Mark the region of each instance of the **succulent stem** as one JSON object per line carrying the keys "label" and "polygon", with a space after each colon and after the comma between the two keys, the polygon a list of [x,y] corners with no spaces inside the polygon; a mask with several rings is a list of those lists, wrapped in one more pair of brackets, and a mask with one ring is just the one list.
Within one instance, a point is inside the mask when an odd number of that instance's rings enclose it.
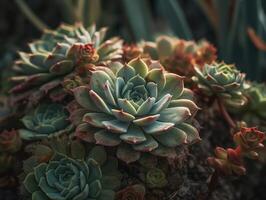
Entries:
{"label": "succulent stem", "polygon": [[234,129],[236,128],[236,124],[235,123],[227,111],[224,105],[222,100],[219,98],[217,98],[217,101],[220,111],[224,118],[230,126],[230,127]]}

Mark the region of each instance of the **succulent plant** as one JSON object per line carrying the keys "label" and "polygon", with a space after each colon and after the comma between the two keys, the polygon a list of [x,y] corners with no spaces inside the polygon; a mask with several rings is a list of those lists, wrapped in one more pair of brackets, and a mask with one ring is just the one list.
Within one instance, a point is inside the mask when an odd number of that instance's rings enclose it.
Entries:
{"label": "succulent plant", "polygon": [[247,111],[250,115],[254,115],[262,119],[262,120],[266,120],[266,85],[262,83],[258,84],[260,83],[251,82],[250,86],[245,92],[249,100],[249,104],[247,110]]}
{"label": "succulent plant", "polygon": [[239,97],[242,93],[245,75],[245,74],[239,72],[234,65],[228,65],[224,63],[212,63],[211,65],[207,64],[206,64],[202,70],[197,67],[195,67],[196,72],[196,76],[192,78],[197,83],[199,88],[207,95],[216,95],[226,99]]}
{"label": "succulent plant", "polygon": [[145,198],[145,187],[143,185],[137,184],[135,185],[127,186],[127,187],[123,189],[118,192],[117,191],[116,199],[119,200],[144,200]]}
{"label": "succulent plant", "polygon": [[89,199],[102,200],[113,200],[115,195],[114,188],[117,187],[116,183],[121,181],[112,175],[113,170],[111,165],[107,166],[104,159],[98,157],[98,160],[93,159],[98,156],[95,153],[92,158],[89,157],[85,160],[75,160],[63,154],[55,154],[53,158],[47,163],[42,163],[35,167],[33,172],[29,173],[24,180],[24,186],[31,196],[29,199],[37,199],[58,200],[62,199],[69,200],[85,200]]}
{"label": "succulent plant", "polygon": [[201,41],[197,43],[191,41],[187,41],[167,36],[162,36],[157,38],[156,43],[148,42],[141,44],[143,48],[143,54],[150,55],[151,58],[157,60],[158,58],[168,71],[189,77],[192,77],[194,74],[194,68],[193,68],[195,64],[202,66],[207,63],[208,64],[212,63],[216,58],[216,49],[209,43],[205,41]]}
{"label": "succulent plant", "polygon": [[4,153],[14,153],[20,150],[22,143],[20,137],[18,133],[18,131],[14,130],[9,131],[5,130],[0,133],[0,153],[6,152]]}
{"label": "succulent plant", "polygon": [[105,151],[104,147],[98,146],[83,145],[80,141],[74,140],[66,135],[59,135],[61,136],[45,139],[38,143],[32,143],[26,147],[26,152],[33,155],[23,162],[23,167],[24,173],[20,176],[24,183],[25,188],[22,191],[24,195],[27,199],[42,199],[40,198],[58,200],[60,199],[71,200],[75,199],[79,200],[86,199],[113,200],[115,195],[114,189],[118,189],[120,185],[121,174],[118,170],[118,161]]}
{"label": "succulent plant", "polygon": [[67,111],[62,105],[58,104],[40,104],[39,106],[30,113],[26,115],[22,118],[22,121],[25,127],[25,129],[21,129],[20,128],[19,133],[22,139],[29,140],[44,139],[44,138],[56,136],[64,133],[68,133],[69,134],[73,128],[73,126],[68,120],[69,115]]}
{"label": "succulent plant", "polygon": [[240,131],[234,134],[234,140],[237,146],[235,149],[230,148],[226,149],[219,147],[216,148],[215,153],[216,157],[208,157],[208,163],[213,167],[220,172],[225,175],[241,175],[245,174],[246,170],[244,164],[243,159],[245,156],[252,159],[258,159],[261,152],[257,152],[265,146],[261,143],[265,140],[265,133],[261,132],[255,127],[247,128],[249,127],[242,127]]}
{"label": "succulent plant", "polygon": [[104,28],[97,31],[96,30],[94,25],[86,29],[80,24],[74,26],[66,25],[62,25],[54,31],[46,31],[40,40],[38,40],[30,44],[30,53],[20,52],[20,60],[17,61],[14,68],[17,73],[17,75],[11,78],[17,84],[10,90],[15,96],[15,101],[19,101],[23,99],[27,99],[31,101],[37,101],[44,96],[47,92],[51,91],[50,96],[53,100],[60,100],[64,95],[60,90],[62,79],[72,73],[77,73],[81,75],[87,75],[84,72],[84,65],[91,64],[104,64],[112,60],[122,58],[122,41],[118,38],[113,38],[109,40],[104,40],[106,29]]}
{"label": "succulent plant", "polygon": [[138,160],[142,152],[150,152],[155,155],[167,157],[172,157],[176,156],[175,147],[184,143],[189,143],[199,139],[198,131],[190,123],[198,108],[192,99],[192,92],[183,86],[183,78],[175,74],[168,73],[162,68],[150,68],[141,58],[136,58],[120,68],[115,74],[109,68],[100,68],[92,73],[90,81],[90,85],[78,87],[74,89],[75,98],[81,108],[75,109],[71,113],[71,119],[79,124],[76,130],[76,136],[85,141],[99,144],[107,146],[118,146],[117,153],[117,157],[127,162],[132,162]]}
{"label": "succulent plant", "polygon": [[257,129],[256,127],[248,128],[243,127],[240,131],[235,134],[234,135],[234,140],[235,142],[241,149],[242,154],[244,154],[250,158],[257,159],[258,157],[258,153],[255,151],[257,150],[264,147],[264,145],[262,144],[265,139],[265,133],[262,132]]}
{"label": "succulent plant", "polygon": [[166,186],[168,182],[166,178],[166,177],[165,173],[160,169],[158,168],[155,168],[151,169],[147,172],[146,177],[146,183],[149,188],[162,188]]}
{"label": "succulent plant", "polygon": [[123,48],[123,59],[122,57],[123,62],[127,63],[128,62],[133,59],[138,57],[141,56],[142,50],[142,48],[137,46],[138,45],[132,44],[124,44],[122,50]]}
{"label": "succulent plant", "polygon": [[208,163],[217,170],[224,175],[239,175],[237,176],[243,175],[246,173],[246,169],[243,164],[242,157],[241,157],[239,149],[235,150],[230,148],[226,149],[219,147],[218,146],[215,150],[215,153],[216,157],[209,157],[208,159]]}

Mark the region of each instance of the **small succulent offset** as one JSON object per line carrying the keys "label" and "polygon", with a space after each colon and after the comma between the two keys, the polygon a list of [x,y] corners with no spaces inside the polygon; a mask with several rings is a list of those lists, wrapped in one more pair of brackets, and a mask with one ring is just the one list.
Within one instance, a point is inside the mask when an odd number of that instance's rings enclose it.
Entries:
{"label": "small succulent offset", "polygon": [[80,123],[76,130],[76,136],[88,142],[94,142],[106,146],[118,146],[117,153],[117,157],[129,163],[138,160],[142,152],[149,152],[157,156],[172,157],[176,157],[175,147],[184,143],[189,143],[199,139],[198,131],[190,123],[190,121],[197,111],[198,108],[191,98],[191,91],[183,87],[183,78],[175,74],[168,73],[162,68],[152,68],[145,63],[142,59],[137,58],[132,60],[127,64],[123,66],[115,73],[109,69],[104,69],[100,68],[92,73],[90,81],[90,85],[78,87],[74,89],[75,98],[81,108],[74,110],[71,114],[71,118]]}
{"label": "small succulent offset", "polygon": [[58,104],[40,104],[37,108],[30,113],[26,115],[22,118],[22,121],[25,127],[25,129],[20,129],[19,132],[21,138],[27,140],[46,139],[44,138],[50,137],[57,136],[64,133],[68,133],[69,134],[73,128],[73,125],[68,121],[69,114],[65,108],[62,105]]}
{"label": "small succulent offset", "polygon": [[201,41],[197,43],[193,41],[187,41],[167,36],[161,36],[157,38],[156,43],[148,42],[141,44],[143,48],[143,54],[149,55],[152,59],[159,60],[165,67],[168,71],[189,77],[194,76],[194,71],[193,66],[196,64],[202,66],[205,64],[209,64],[213,62],[216,58],[216,49],[209,43],[205,41]]}
{"label": "small succulent offset", "polygon": [[161,188],[165,187],[168,183],[165,173],[161,169],[157,168],[152,168],[154,169],[151,169],[147,172],[146,177],[146,181],[145,181],[148,187],[151,188]]}
{"label": "small succulent offset", "polygon": [[205,94],[210,96],[215,95],[219,96],[220,97],[228,99],[230,98],[239,97],[242,93],[244,83],[245,75],[245,74],[239,72],[234,65],[228,65],[224,63],[213,63],[211,64],[205,64],[202,70],[197,67],[195,67],[196,72],[196,76],[192,78],[198,85],[198,86]]}
{"label": "small succulent offset", "polygon": [[118,192],[117,192],[116,196],[116,200],[144,200],[145,198],[145,187],[143,185],[137,184],[135,185],[127,186],[127,187],[123,189]]}
{"label": "small succulent offset", "polygon": [[226,150],[220,147],[216,147],[215,153],[216,157],[212,157],[208,158],[208,163],[212,166],[217,170],[225,175],[243,175],[246,171],[243,160],[244,157],[247,157],[251,159],[258,159],[259,155],[257,151],[264,147],[263,142],[265,139],[265,133],[261,132],[255,127],[248,128],[243,126],[240,131],[234,134],[234,140],[237,145],[236,149],[229,148]]}
{"label": "small succulent offset", "polygon": [[258,150],[264,147],[263,142],[265,139],[265,133],[258,130],[256,127],[248,128],[243,127],[241,130],[234,135],[234,140],[237,145],[241,148],[241,153],[246,156],[253,159],[257,159],[258,157],[258,153],[255,151]]}
{"label": "small succulent offset", "polygon": [[231,148],[226,149],[219,147],[218,146],[215,150],[215,156],[217,157],[209,157],[208,160],[207,160],[210,165],[211,166],[220,173],[224,174],[222,175],[227,175],[231,176],[232,175],[236,175],[240,176],[245,174],[246,173],[246,169],[244,165],[243,164],[242,158],[240,155],[239,149],[236,150]]}
{"label": "small succulent offset", "polygon": [[63,78],[72,73],[78,73],[84,75],[84,65],[91,64],[104,64],[112,60],[121,58],[122,50],[122,41],[118,38],[113,38],[109,40],[104,40],[106,29],[104,28],[97,31],[96,30],[94,25],[86,29],[80,24],[74,26],[66,25],[62,25],[54,31],[49,30],[45,32],[41,39],[30,44],[30,53],[20,52],[20,60],[17,61],[14,69],[18,74],[11,79],[17,84],[10,90],[15,96],[15,101],[19,101],[22,99],[27,99],[31,101],[37,101],[45,95],[46,93],[51,91],[50,97],[54,100],[60,100],[64,95],[60,93],[60,85]]}
{"label": "small succulent offset", "polygon": [[138,57],[141,56],[142,50],[143,52],[142,48],[134,44],[124,44],[122,50],[123,50],[123,54],[122,61],[126,63],[133,59]]}
{"label": "small succulent offset", "polygon": [[[73,141],[66,137],[54,138],[40,144],[35,148],[33,157],[23,164],[27,174],[23,182],[25,190],[24,192],[24,196],[29,199],[66,200],[85,200],[89,199],[102,200],[113,200],[115,196],[114,189],[117,189],[120,185],[121,174],[117,169],[118,165],[117,160],[107,155],[105,149],[99,146],[94,147],[87,152],[85,146],[77,141]],[[37,162],[32,162],[32,158],[37,158]],[[45,147],[47,150],[43,151]],[[47,159],[40,159],[44,157]],[[51,157],[51,151],[53,155]]]}

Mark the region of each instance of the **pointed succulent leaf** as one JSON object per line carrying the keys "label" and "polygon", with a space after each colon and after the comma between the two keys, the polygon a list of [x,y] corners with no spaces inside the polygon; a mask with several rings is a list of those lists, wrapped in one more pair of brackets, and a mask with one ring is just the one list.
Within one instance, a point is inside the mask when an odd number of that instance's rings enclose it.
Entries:
{"label": "pointed succulent leaf", "polygon": [[140,58],[136,58],[132,60],[127,64],[132,67],[133,67],[136,73],[136,75],[140,75],[141,77],[145,77],[147,75],[148,71],[148,67],[145,62],[141,59]]}

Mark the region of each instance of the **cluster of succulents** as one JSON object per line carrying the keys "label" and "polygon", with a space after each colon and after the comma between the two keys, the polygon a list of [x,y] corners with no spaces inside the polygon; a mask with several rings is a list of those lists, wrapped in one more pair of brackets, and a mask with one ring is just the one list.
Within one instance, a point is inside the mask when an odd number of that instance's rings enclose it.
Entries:
{"label": "cluster of succulents", "polygon": [[[232,118],[226,109],[230,107],[252,112],[261,119],[265,119],[265,87],[255,84],[247,89],[244,85],[250,85],[245,79],[245,74],[238,71],[235,66],[216,61],[216,49],[206,41],[197,42],[186,41],[172,37],[161,36],[154,42],[142,42],[138,44],[123,44],[121,39],[117,37],[105,40],[106,28],[96,31],[95,26],[85,29],[80,23],[74,26],[62,25],[54,31],[46,31],[40,39],[30,44],[30,53],[19,53],[20,59],[14,63],[15,76],[10,77],[12,84],[7,109],[13,118],[8,118],[9,123],[0,126],[0,187],[16,181],[7,177],[8,173],[15,173],[19,180],[22,195],[25,199],[62,200],[108,200],[117,199],[122,200],[131,199],[142,200],[152,191],[163,191],[169,184],[169,176],[167,172],[181,157],[180,149],[187,153],[188,147],[201,140],[199,132],[202,122],[197,120],[197,114],[200,109],[197,105],[202,102],[201,98],[215,98],[219,104],[202,105],[214,110],[220,109],[222,115],[229,123],[232,129],[236,130],[237,118]],[[258,149],[263,148],[264,134],[255,128],[243,128],[232,137],[238,146],[234,149],[218,147],[215,152],[216,156],[208,159],[210,165],[223,174],[244,174],[246,170],[244,166],[243,157],[258,158]],[[133,178],[130,172],[132,166],[137,166],[140,174]],[[18,172],[12,169],[18,161],[24,167]],[[6,114],[1,113],[1,118],[7,118]],[[204,123],[214,120],[209,117]]]}
{"label": "cluster of succulents", "polygon": [[34,42],[29,45],[30,49],[30,53],[19,52],[20,58],[16,63],[14,69],[18,74],[11,79],[16,83],[10,91],[14,96],[14,102],[20,102],[25,99],[34,102],[38,101],[46,95],[49,94],[50,98],[55,101],[59,101],[66,95],[62,89],[62,84],[64,77],[77,74],[86,78],[90,64],[99,65],[104,65],[113,60],[121,58],[122,51],[121,47],[123,42],[118,38],[112,38],[108,40],[104,40],[106,32],[105,28],[97,31],[94,25],[86,29],[80,24],[74,26],[66,25],[62,25],[54,31],[47,30],[44,34],[41,39]]}
{"label": "cluster of succulents", "polygon": [[208,160],[209,164],[219,171],[226,175],[242,175],[246,173],[246,170],[243,159],[245,157],[252,159],[258,159],[259,156],[258,151],[265,146],[262,144],[265,139],[265,133],[261,132],[255,127],[250,128],[242,127],[240,131],[234,134],[234,141],[237,146],[235,149],[230,148],[226,149],[219,147],[215,148],[215,153],[216,157],[209,157]]}
{"label": "cluster of succulents", "polygon": [[197,43],[193,41],[187,41],[173,37],[166,36],[162,36],[157,38],[156,42],[145,42],[142,44],[143,48],[143,55],[147,54],[153,59],[160,60],[160,61],[168,71],[182,75],[188,77],[186,78],[191,78],[194,74],[194,65],[201,67],[205,64],[210,64],[217,59],[215,47],[206,41],[202,40]]}

